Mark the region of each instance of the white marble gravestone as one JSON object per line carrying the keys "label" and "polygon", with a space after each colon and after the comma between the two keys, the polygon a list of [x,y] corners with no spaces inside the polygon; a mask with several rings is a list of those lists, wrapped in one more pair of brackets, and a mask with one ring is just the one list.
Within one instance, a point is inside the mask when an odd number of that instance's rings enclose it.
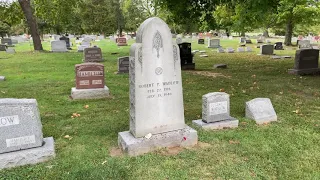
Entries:
{"label": "white marble gravestone", "polygon": [[51,41],[51,51],[54,52],[68,52],[67,46],[66,45],[66,41],[62,40],[57,40],[59,41]]}
{"label": "white marble gravestone", "polygon": [[53,138],[43,138],[41,121],[36,99],[0,99],[0,169],[5,168],[18,166],[28,164],[33,164],[47,160],[55,155],[54,150],[54,143]]}
{"label": "white marble gravestone", "polygon": [[312,48],[310,41],[311,40],[300,40],[299,43],[299,49],[308,49]]}
{"label": "white marble gravestone", "polygon": [[[185,124],[184,115],[180,57],[179,46],[172,41],[172,37],[168,25],[158,17],[148,19],[142,23],[137,32],[136,43],[131,46],[130,53],[130,122],[130,131],[120,132],[118,141],[120,147],[130,155],[137,155],[149,152],[156,149],[164,147],[185,146],[191,146],[197,144],[197,132],[189,127]],[[152,137],[150,138],[143,138],[147,135]]]}
{"label": "white marble gravestone", "polygon": [[250,101],[246,102],[246,110],[245,115],[246,113],[246,118],[250,119],[255,120],[257,124],[261,124],[268,123],[272,121],[277,121],[277,116],[272,104],[269,98],[257,98]]}
{"label": "white marble gravestone", "polygon": [[176,40],[176,44],[181,44],[183,41],[181,37],[177,37]]}
{"label": "white marble gravestone", "polygon": [[208,39],[208,48],[217,48],[221,47],[220,44],[220,39]]}
{"label": "white marble gravestone", "polygon": [[215,92],[213,93],[209,93],[205,95],[203,95],[202,100],[202,120],[195,120],[194,119],[193,124],[200,127],[204,129],[219,129],[230,128],[234,128],[238,127],[238,125],[239,121],[236,119],[230,116],[230,101],[229,94],[222,92]]}
{"label": "white marble gravestone", "polygon": [[217,52],[220,53],[224,53],[226,51],[224,49],[220,47],[220,48],[217,49]]}
{"label": "white marble gravestone", "polygon": [[226,50],[227,53],[234,53],[235,51],[232,47],[228,47]]}
{"label": "white marble gravestone", "polygon": [[245,52],[245,49],[242,47],[238,47],[237,50],[237,52]]}

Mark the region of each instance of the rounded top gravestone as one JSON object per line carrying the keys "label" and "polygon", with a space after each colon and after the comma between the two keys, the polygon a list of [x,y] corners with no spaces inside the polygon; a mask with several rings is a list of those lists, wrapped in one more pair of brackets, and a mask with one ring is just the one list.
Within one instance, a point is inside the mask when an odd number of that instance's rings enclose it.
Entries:
{"label": "rounded top gravestone", "polygon": [[130,53],[130,132],[136,137],[142,137],[150,133],[155,134],[172,131],[185,128],[182,87],[179,47],[172,40],[172,35],[168,26],[164,21],[159,18],[156,17],[147,19],[139,28],[137,35],[136,43],[131,46]]}

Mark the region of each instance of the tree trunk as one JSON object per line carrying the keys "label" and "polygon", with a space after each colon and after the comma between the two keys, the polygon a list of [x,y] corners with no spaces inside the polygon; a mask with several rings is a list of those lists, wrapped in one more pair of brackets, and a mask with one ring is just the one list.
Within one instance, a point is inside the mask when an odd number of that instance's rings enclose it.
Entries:
{"label": "tree trunk", "polygon": [[263,36],[267,38],[271,37],[269,35],[268,28],[266,28],[263,33]]}
{"label": "tree trunk", "polygon": [[243,37],[245,37],[245,32],[241,32],[240,36]]}
{"label": "tree trunk", "polygon": [[284,44],[287,46],[291,46],[292,44],[291,40],[292,42],[293,27],[293,23],[291,19],[289,19],[286,26],[285,40]]}
{"label": "tree trunk", "polygon": [[33,40],[34,50],[43,50],[43,49],[40,38],[36,21],[33,14],[33,10],[30,4],[30,0],[18,0],[20,5],[27,20],[28,25],[30,29]]}

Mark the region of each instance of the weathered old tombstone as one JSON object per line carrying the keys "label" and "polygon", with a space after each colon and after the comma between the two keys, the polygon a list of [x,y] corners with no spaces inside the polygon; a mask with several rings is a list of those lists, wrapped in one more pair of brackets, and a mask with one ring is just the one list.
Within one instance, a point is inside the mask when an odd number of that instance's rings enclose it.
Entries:
{"label": "weathered old tombstone", "polygon": [[51,41],[51,51],[54,52],[68,52],[68,50],[66,46],[66,42],[62,40],[58,40],[60,41]]}
{"label": "weathered old tombstone", "polygon": [[191,51],[191,43],[182,43],[177,46],[179,46],[180,56],[181,69],[184,70],[194,70],[195,68],[195,63],[193,61],[193,55]]}
{"label": "weathered old tombstone", "polygon": [[238,47],[237,50],[237,52],[245,52],[245,49],[242,47]]}
{"label": "weathered old tombstone", "polygon": [[16,53],[14,48],[9,47],[6,49],[6,53],[11,54],[15,54]]}
{"label": "weathered old tombstone", "polygon": [[253,51],[251,47],[246,47],[246,52],[252,52]]}
{"label": "weathered old tombstone", "polygon": [[215,64],[214,63],[213,68],[218,69],[226,69],[227,68],[227,64]]}
{"label": "weathered old tombstone", "polygon": [[283,43],[281,42],[276,42],[274,45],[274,49],[277,50],[284,50]]}
{"label": "weathered old tombstone", "polygon": [[208,39],[208,48],[217,48],[221,47],[220,44],[220,39]]}
{"label": "weathered old tombstone", "polygon": [[4,45],[0,44],[0,51],[6,51],[6,45]]}
{"label": "weathered old tombstone", "polygon": [[116,40],[118,46],[127,46],[127,39],[122,37],[118,38]]}
{"label": "weathered old tombstone", "polygon": [[66,46],[68,50],[71,50],[70,39],[68,37],[64,36],[63,36],[58,39],[61,40],[62,40],[66,42]]}
{"label": "weathered old tombstone", "polygon": [[87,63],[90,62],[102,62],[103,60],[102,55],[101,48],[96,47],[93,47],[89,48],[85,48],[84,51],[84,58],[83,62]]}
{"label": "weathered old tombstone", "polygon": [[204,129],[219,129],[230,128],[234,128],[238,127],[239,121],[236,119],[230,116],[230,101],[229,94],[222,92],[215,92],[213,93],[209,93],[203,96],[202,99],[202,119],[198,120],[193,120],[193,124]]}
{"label": "weathered old tombstone", "polygon": [[125,73],[129,73],[129,56],[125,56],[127,57],[122,57],[118,58],[118,74]]}
{"label": "weathered old tombstone", "polygon": [[86,48],[90,48],[89,47],[88,45],[78,45],[77,48],[78,48],[78,52],[84,52],[85,47]]}
{"label": "weathered old tombstone", "polygon": [[2,38],[1,40],[1,44],[5,44],[9,46],[10,46],[14,45],[12,44],[12,40],[9,38]]}
{"label": "weathered old tombstone", "polygon": [[311,40],[300,40],[298,41],[299,47],[299,49],[308,49],[312,48],[310,41]]}
{"label": "weathered old tombstone", "polygon": [[228,47],[226,50],[227,53],[234,53],[235,51],[232,47]]}
{"label": "weathered old tombstone", "polygon": [[239,39],[239,43],[245,43],[246,42],[246,38],[244,37],[240,37]]}
{"label": "weathered old tombstone", "polygon": [[172,40],[172,36],[169,28],[167,24],[158,17],[150,18],[143,22],[138,31],[137,36],[136,43],[132,45],[130,52],[130,127],[130,131],[120,132],[118,135],[118,142],[123,151],[132,156],[143,154],[161,148],[178,146],[183,147],[196,145],[198,140],[197,131],[189,127],[185,124],[183,102],[182,83],[179,53],[179,47]]}
{"label": "weathered old tombstone", "polygon": [[104,70],[104,65],[99,63],[82,63],[84,64],[79,64],[75,65],[76,79],[76,87],[71,88],[71,95],[72,99],[96,99],[105,98],[109,96],[110,92],[109,93],[109,88],[105,85]]}
{"label": "weathered old tombstone", "polygon": [[19,43],[17,39],[12,39],[12,44],[18,44]]}
{"label": "weathered old tombstone", "polygon": [[0,99],[0,169],[8,168],[30,164],[34,164],[46,161],[54,157],[55,155],[54,145],[54,141],[52,137],[47,138],[43,138],[41,121],[37,103],[36,99]]}
{"label": "weathered old tombstone", "polygon": [[260,54],[263,55],[274,55],[274,46],[270,44],[263,44],[265,45],[261,45],[260,50]]}
{"label": "weathered old tombstone", "polygon": [[203,39],[198,39],[198,44],[205,44],[205,40]]}
{"label": "weathered old tombstone", "polygon": [[268,123],[273,121],[277,121],[277,116],[272,104],[269,98],[257,98],[250,101],[246,102],[246,107],[245,114],[246,118],[251,119],[256,121],[256,124],[261,124]]}
{"label": "weathered old tombstone", "polygon": [[252,44],[252,43],[251,39],[247,39],[246,37],[245,42],[245,44]]}
{"label": "weathered old tombstone", "polygon": [[288,70],[289,74],[304,75],[316,74],[320,72],[319,65],[319,50],[317,49],[301,49],[296,51],[295,60],[295,64],[294,69],[290,69]]}
{"label": "weathered old tombstone", "polygon": [[217,50],[218,53],[224,53],[226,51],[222,48],[220,46]]}
{"label": "weathered old tombstone", "polygon": [[176,42],[178,45],[182,43],[183,41],[181,37],[177,37],[176,40]]}

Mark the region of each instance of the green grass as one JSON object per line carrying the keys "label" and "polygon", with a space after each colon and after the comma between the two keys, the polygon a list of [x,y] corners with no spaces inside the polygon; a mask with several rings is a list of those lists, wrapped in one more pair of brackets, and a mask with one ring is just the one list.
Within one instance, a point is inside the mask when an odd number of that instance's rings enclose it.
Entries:
{"label": "green grass", "polygon": [[[78,53],[74,50],[68,53],[34,53],[31,46],[27,43],[17,45],[16,49],[17,53],[13,55],[0,52],[0,75],[5,75],[8,81],[0,82],[0,98],[35,98],[38,102],[45,137],[54,136],[57,158],[45,163],[0,171],[0,179],[320,179],[320,98],[320,78],[316,76],[308,76],[300,77],[287,74],[287,69],[294,67],[294,59],[274,60],[267,56],[256,56],[260,49],[252,48],[257,52],[247,53],[219,54],[203,45],[193,44],[193,49],[206,50],[209,58],[200,58],[199,54],[195,55],[196,71],[182,71],[183,79],[185,118],[187,124],[192,126],[192,120],[201,118],[201,111],[202,95],[224,89],[231,96],[231,115],[240,120],[239,128],[231,130],[213,131],[204,131],[197,129],[200,141],[211,146],[186,149],[177,154],[169,156],[159,152],[151,153],[137,157],[130,157],[126,156],[114,157],[110,156],[110,150],[117,146],[117,136],[118,132],[129,130],[129,86],[127,74],[117,75],[117,57],[128,55],[130,46],[118,48],[113,42],[106,40],[96,43],[102,48],[105,68],[106,82],[112,94],[111,98],[99,100],[88,100],[74,101],[69,99],[71,88],[75,86],[74,77],[74,65],[82,62],[82,53]],[[258,97],[270,98],[278,115],[278,121],[268,125],[260,126],[255,125],[254,121],[244,118],[244,102]],[[222,40],[222,46],[226,47],[231,46],[236,48],[238,44],[237,40]],[[212,65],[219,63],[228,63],[228,69],[213,69]],[[277,54],[294,56],[294,51],[276,51]],[[44,49],[50,50],[49,42],[44,42]],[[72,113],[82,114],[77,118],[71,118]],[[65,134],[71,136],[71,140],[64,138]],[[116,51],[120,54],[110,55]],[[88,110],[83,107],[89,105]],[[295,112],[298,108],[299,114]]]}

